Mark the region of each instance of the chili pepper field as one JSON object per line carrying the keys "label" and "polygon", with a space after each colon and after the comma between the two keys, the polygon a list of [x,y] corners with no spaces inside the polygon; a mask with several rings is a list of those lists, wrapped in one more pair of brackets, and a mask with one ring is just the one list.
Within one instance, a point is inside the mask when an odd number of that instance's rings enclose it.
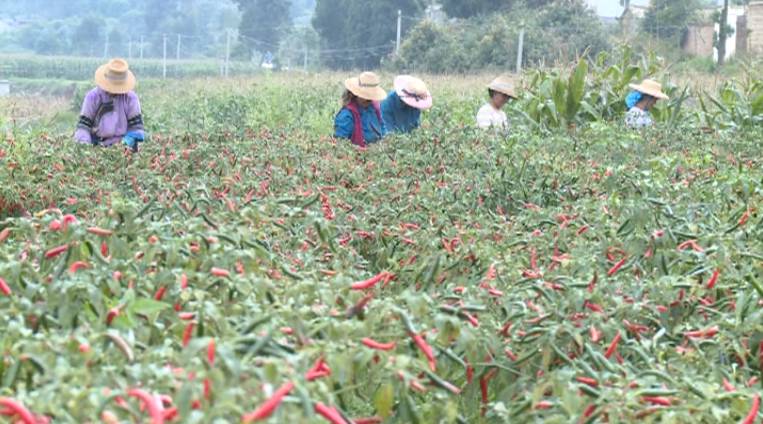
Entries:
{"label": "chili pepper field", "polygon": [[762,173],[760,128],[703,132],[691,120],[641,133],[626,131],[619,122],[593,122],[567,130],[542,132],[519,121],[509,134],[473,129],[473,115],[484,100],[480,81],[431,80],[436,105],[413,136],[393,136],[362,151],[328,137],[340,93],[339,76],[292,79],[264,78],[231,82],[148,83],[138,86],[151,139],[138,154],[74,145],[63,122],[46,120],[7,130],[0,154],[2,217],[0,227],[0,422],[18,423],[288,423],[758,423],[763,359],[763,219],[760,213]]}

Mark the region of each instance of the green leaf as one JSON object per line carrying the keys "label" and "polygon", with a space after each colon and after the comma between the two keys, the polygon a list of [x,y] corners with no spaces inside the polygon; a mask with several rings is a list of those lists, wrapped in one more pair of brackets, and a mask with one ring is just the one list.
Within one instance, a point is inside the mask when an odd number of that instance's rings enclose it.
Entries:
{"label": "green leaf", "polygon": [[569,123],[573,121],[579,110],[585,94],[586,78],[589,66],[585,59],[581,59],[571,76],[568,83],[568,88],[566,106],[564,115]]}
{"label": "green leaf", "polygon": [[146,298],[139,298],[132,303],[129,307],[129,311],[136,314],[145,315],[152,315],[159,312],[171,307],[169,304]]}
{"label": "green leaf", "polygon": [[383,385],[379,388],[374,396],[373,402],[378,414],[384,419],[388,418],[391,414],[392,409],[394,402],[394,390],[391,384],[388,383]]}

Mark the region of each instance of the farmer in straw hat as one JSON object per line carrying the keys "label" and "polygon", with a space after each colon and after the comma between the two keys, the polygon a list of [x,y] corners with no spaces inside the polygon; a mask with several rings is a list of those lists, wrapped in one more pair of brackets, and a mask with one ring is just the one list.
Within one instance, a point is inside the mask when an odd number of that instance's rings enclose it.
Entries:
{"label": "farmer in straw hat", "polygon": [[139,99],[134,91],[136,80],[126,61],[122,59],[113,59],[106,64],[98,68],[95,74],[95,81],[96,87],[87,94],[82,105],[81,114],[75,135],[76,142],[98,146],[111,146],[121,142],[127,147],[136,152],[138,143],[143,141],[145,136],[140,104]]}
{"label": "farmer in straw hat", "polygon": [[407,75],[397,76],[394,82],[394,89],[381,104],[382,115],[386,129],[390,132],[409,133],[420,126],[420,121],[421,111],[430,109],[432,107],[433,99],[425,83],[420,79]]}
{"label": "farmer in straw hat", "polygon": [[501,109],[508,103],[509,99],[517,99],[513,81],[509,78],[505,77],[498,77],[488,85],[489,101],[480,109],[477,115],[477,124],[479,128],[502,127],[508,126],[508,119],[506,113]]}
{"label": "farmer in straw hat", "polygon": [[351,140],[353,144],[362,147],[380,140],[386,135],[386,131],[379,102],[386,98],[386,92],[380,85],[380,78],[373,72],[364,72],[358,77],[347,79],[344,84],[345,91],[342,97],[342,108],[335,118],[335,137]]}
{"label": "farmer in straw hat", "polygon": [[630,84],[629,87],[633,90],[626,98],[626,103],[628,110],[625,120],[627,126],[631,128],[641,128],[648,127],[653,125],[653,121],[650,115],[649,110],[656,104],[658,100],[668,100],[669,98],[662,90],[661,84],[651,79],[646,79],[640,84]]}

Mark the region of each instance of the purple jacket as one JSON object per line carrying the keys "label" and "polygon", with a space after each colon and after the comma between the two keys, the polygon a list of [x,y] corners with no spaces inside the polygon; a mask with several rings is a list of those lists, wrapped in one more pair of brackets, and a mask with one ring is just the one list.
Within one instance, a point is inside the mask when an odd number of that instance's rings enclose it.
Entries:
{"label": "purple jacket", "polygon": [[75,139],[78,143],[87,144],[95,144],[103,146],[110,146],[120,142],[123,136],[130,132],[144,133],[139,97],[133,92],[121,95],[112,95],[99,88],[95,88],[86,95],[83,104],[80,117],[75,134]]}

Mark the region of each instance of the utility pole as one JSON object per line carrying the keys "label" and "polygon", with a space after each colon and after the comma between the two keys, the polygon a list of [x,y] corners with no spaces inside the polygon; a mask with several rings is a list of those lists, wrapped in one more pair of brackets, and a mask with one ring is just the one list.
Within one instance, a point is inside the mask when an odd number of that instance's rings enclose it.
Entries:
{"label": "utility pole", "polygon": [[402,11],[398,9],[397,27],[396,44],[396,48],[395,52],[399,57],[401,41],[402,17]]}
{"label": "utility pole", "polygon": [[517,56],[516,67],[516,74],[520,74],[522,70],[523,56],[524,42],[525,30],[523,26],[520,30],[519,36]]}
{"label": "utility pole", "polygon": [[177,41],[176,60],[178,60],[179,61],[181,57],[181,49],[182,35],[178,34],[177,37]]}
{"label": "utility pole", "polygon": [[226,46],[225,65],[224,72],[224,76],[227,77],[229,76],[230,61],[231,39],[231,31],[230,28],[227,32]]}
{"label": "utility pole", "polygon": [[728,37],[727,30],[727,26],[729,6],[729,0],[724,0],[723,8],[720,16],[717,52],[718,50],[718,67],[722,67],[725,63],[726,49],[726,41]]}
{"label": "utility pole", "polygon": [[141,35],[140,40],[140,44],[139,48],[140,52],[140,58],[141,60],[144,59],[144,36]]}
{"label": "utility pole", "polygon": [[166,79],[167,73],[167,44],[168,38],[166,34],[164,34],[163,37],[163,79]]}

